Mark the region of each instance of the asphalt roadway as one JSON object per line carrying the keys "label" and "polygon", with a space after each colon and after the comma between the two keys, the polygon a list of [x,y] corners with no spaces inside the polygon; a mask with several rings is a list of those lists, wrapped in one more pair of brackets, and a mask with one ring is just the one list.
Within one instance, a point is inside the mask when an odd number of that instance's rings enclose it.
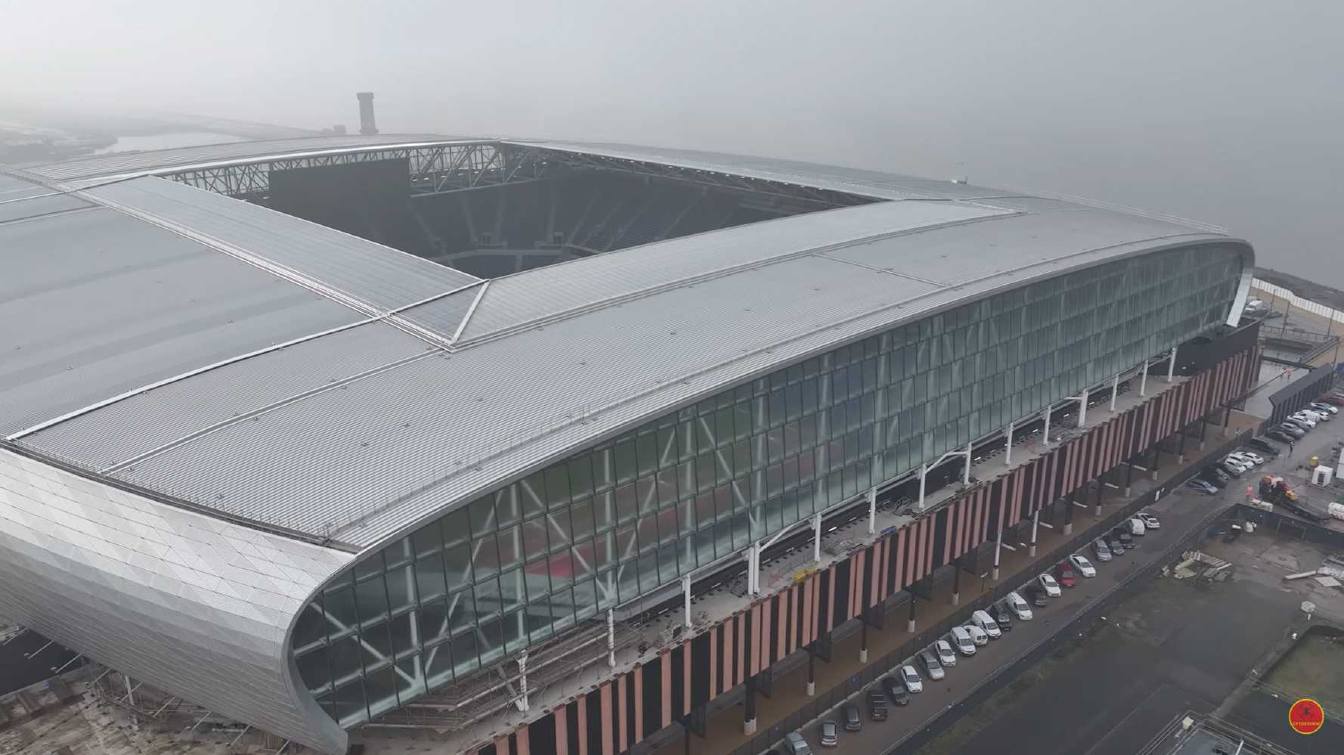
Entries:
{"label": "asphalt roadway", "polygon": [[[1033,621],[1015,622],[1011,631],[979,650],[974,657],[962,657],[941,682],[924,679],[924,692],[913,696],[910,706],[892,709],[887,723],[866,722],[862,732],[841,734],[840,749],[846,753],[917,752],[927,736],[946,725],[946,719],[934,725],[935,719],[961,705],[966,698],[998,674],[994,681],[1001,684],[1011,680],[1017,661],[1057,637],[1057,633],[1131,579],[1143,567],[1166,558],[1166,554],[1211,514],[1227,505],[1221,498],[1183,492],[1170,494],[1149,510],[1158,515],[1163,527],[1136,540],[1140,547],[1106,564],[1097,563],[1088,547],[1084,552],[1097,566],[1098,575],[1090,579],[1080,578],[1077,588],[1064,588],[1062,596],[1045,607],[1035,608]],[[983,741],[990,750],[955,749],[947,752],[1077,752],[1082,750],[1054,749],[1054,745],[1028,747],[1022,736],[1035,727],[1042,741],[1056,742],[1060,728],[1076,729],[1076,726],[1061,727],[1058,711],[1044,710],[1033,716],[1020,716],[1024,721],[1008,739],[1001,732]],[[1105,671],[1099,680],[1121,680],[1131,672],[1122,665]],[[1073,687],[1067,693],[1069,704],[1093,705]],[[815,749],[819,747],[816,724],[803,733]],[[1014,742],[1014,746],[1005,751],[1004,742]],[[1067,702],[1059,699],[1050,705],[1054,706]]]}
{"label": "asphalt roadway", "polygon": [[7,694],[53,676],[53,671],[75,658],[75,654],[62,646],[50,642],[42,636],[30,631],[26,631],[0,646],[0,695]]}

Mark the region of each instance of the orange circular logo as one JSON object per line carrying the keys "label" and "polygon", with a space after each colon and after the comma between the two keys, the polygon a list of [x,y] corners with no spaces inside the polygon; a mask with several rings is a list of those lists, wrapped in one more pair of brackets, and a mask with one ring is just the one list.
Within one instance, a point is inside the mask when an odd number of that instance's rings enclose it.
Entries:
{"label": "orange circular logo", "polygon": [[1299,699],[1290,707],[1288,716],[1290,726],[1294,732],[1304,735],[1311,735],[1320,730],[1324,722],[1324,712],[1320,704],[1312,698]]}

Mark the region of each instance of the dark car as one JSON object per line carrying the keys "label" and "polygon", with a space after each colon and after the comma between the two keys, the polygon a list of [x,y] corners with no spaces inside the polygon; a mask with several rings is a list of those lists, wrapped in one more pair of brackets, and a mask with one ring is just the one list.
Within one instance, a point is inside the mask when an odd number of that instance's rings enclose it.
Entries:
{"label": "dark car", "polygon": [[1307,431],[1305,427],[1301,426],[1289,421],[1286,421],[1278,426],[1278,430],[1290,436],[1295,439],[1300,439],[1305,436]]}
{"label": "dark car", "polygon": [[1279,447],[1268,440],[1263,438],[1256,437],[1248,440],[1246,445],[1261,454],[1271,457],[1277,457],[1280,453]]}
{"label": "dark car", "polygon": [[874,721],[885,721],[888,716],[887,699],[879,690],[870,690],[867,697],[868,708],[870,719]]}
{"label": "dark car", "polygon": [[908,692],[901,683],[892,676],[883,677],[881,684],[883,689],[893,704],[902,707],[908,705],[911,699]]}
{"label": "dark car", "polygon": [[1286,443],[1292,443],[1295,439],[1290,435],[1280,429],[1275,428],[1266,432],[1266,436],[1271,439]]}
{"label": "dark car", "polygon": [[1010,611],[1002,602],[995,604],[990,611],[1001,631],[1001,632],[1007,632],[1012,630],[1012,615]]}
{"label": "dark car", "polygon": [[1117,527],[1112,530],[1112,537],[1119,540],[1126,549],[1132,549],[1134,541],[1133,534],[1123,527]]}
{"label": "dark car", "polygon": [[844,723],[844,730],[851,732],[856,732],[862,730],[862,718],[858,706],[852,703],[847,703],[843,706],[842,713],[842,719]]}
{"label": "dark car", "polygon": [[1113,536],[1106,539],[1105,542],[1111,552],[1113,557],[1123,556],[1128,549],[1124,547],[1123,543]]}
{"label": "dark car", "polygon": [[1197,478],[1211,485],[1216,489],[1220,489],[1228,484],[1228,480],[1215,474],[1212,471],[1206,470],[1198,474]]}
{"label": "dark car", "polygon": [[1043,607],[1049,605],[1049,599],[1044,590],[1034,584],[1026,589],[1026,597],[1035,607]]}
{"label": "dark car", "polygon": [[1215,466],[1208,466],[1203,472],[1205,475],[1217,480],[1224,484],[1228,483],[1233,478],[1226,471],[1219,467]]}

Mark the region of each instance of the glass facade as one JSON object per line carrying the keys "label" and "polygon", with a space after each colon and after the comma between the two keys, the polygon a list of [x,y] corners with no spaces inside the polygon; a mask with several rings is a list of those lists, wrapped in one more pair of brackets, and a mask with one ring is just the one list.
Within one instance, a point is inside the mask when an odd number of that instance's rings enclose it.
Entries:
{"label": "glass facade", "polygon": [[874,335],[667,414],[464,505],[359,563],[331,583],[299,618],[293,640],[300,676],[326,710],[343,725],[352,725],[462,676],[743,549],[758,540],[956,449],[1222,322],[1239,282],[1242,261],[1233,250],[1206,247],[1144,255],[1045,280]]}

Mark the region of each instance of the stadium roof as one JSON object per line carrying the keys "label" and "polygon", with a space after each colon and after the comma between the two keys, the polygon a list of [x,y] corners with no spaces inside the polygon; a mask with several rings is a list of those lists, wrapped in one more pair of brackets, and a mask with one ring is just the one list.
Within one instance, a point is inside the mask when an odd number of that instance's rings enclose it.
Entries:
{"label": "stadium roof", "polygon": [[[1249,258],[1249,246],[1207,228],[1018,194],[865,171],[763,159],[623,146],[528,142],[513,144],[753,177],[895,200],[798,215],[624,249],[487,281],[248,203],[134,172],[311,151],[423,142],[425,137],[343,138],[222,145],[30,167],[24,175],[57,184],[41,190],[14,177],[0,177],[0,247],[10,274],[0,281],[0,342],[8,355],[0,374],[0,433],[34,451],[234,518],[362,550],[446,509],[643,420],[847,341],[1010,287],[1122,257],[1192,243],[1233,244]],[[41,196],[76,178],[85,182],[77,195]]]}

